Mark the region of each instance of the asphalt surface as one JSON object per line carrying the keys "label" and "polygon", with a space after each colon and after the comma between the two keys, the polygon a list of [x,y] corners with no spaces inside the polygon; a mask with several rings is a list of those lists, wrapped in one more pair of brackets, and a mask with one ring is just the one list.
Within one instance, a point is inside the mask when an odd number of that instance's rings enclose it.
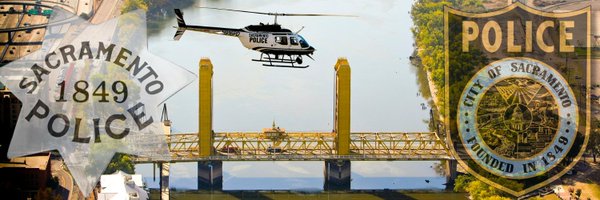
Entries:
{"label": "asphalt surface", "polygon": [[120,15],[120,10],[122,3],[122,1],[116,0],[103,0],[100,6],[91,20],[90,20],[92,24],[98,24],[116,17]]}
{"label": "asphalt surface", "polygon": [[60,193],[63,198],[64,199],[68,199],[72,196],[73,186],[73,179],[69,172],[67,172],[65,168],[64,163],[62,160],[53,159],[52,161],[51,159],[52,171],[52,176],[54,176],[58,177],[59,183],[59,185],[65,190],[61,190]]}

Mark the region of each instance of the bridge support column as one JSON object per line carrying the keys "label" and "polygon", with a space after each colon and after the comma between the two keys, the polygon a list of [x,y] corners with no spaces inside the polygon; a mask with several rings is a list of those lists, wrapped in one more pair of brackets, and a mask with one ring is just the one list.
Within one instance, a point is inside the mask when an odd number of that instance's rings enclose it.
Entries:
{"label": "bridge support column", "polygon": [[223,176],[222,161],[198,161],[198,175],[197,180],[198,186],[198,190],[215,190],[220,191],[223,187]]}
{"label": "bridge support column", "polygon": [[160,199],[163,200],[169,200],[170,193],[169,184],[170,165],[171,164],[167,162],[164,162],[160,163]]}
{"label": "bridge support column", "polygon": [[324,170],[324,179],[325,177],[324,186],[324,190],[328,191],[339,190],[345,191],[351,189],[351,164],[350,160],[326,160]]}
{"label": "bridge support column", "polygon": [[201,58],[199,65],[199,132],[198,139],[199,137],[198,147],[199,155],[202,157],[206,157],[212,155],[213,144],[212,123],[212,84],[213,66],[209,58]]}
{"label": "bridge support column", "polygon": [[453,190],[455,182],[455,180],[457,177],[457,161],[452,159],[447,159],[449,160],[446,160],[445,168],[446,182],[446,189],[449,190]]}
{"label": "bridge support column", "polygon": [[347,59],[343,58],[339,58],[335,66],[336,75],[335,80],[335,102],[334,109],[335,107],[334,120],[334,132],[336,133],[335,144],[335,148],[338,155],[348,155],[350,152],[350,93],[351,80],[350,67]]}

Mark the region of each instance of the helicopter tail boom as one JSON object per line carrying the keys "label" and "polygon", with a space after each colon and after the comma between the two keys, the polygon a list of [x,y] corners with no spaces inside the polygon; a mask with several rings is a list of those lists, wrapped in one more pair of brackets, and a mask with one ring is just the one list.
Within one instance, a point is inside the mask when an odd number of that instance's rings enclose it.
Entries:
{"label": "helicopter tail boom", "polygon": [[214,34],[230,36],[237,37],[239,36],[241,32],[245,32],[244,30],[240,29],[225,28],[219,27],[201,26],[191,25],[187,25],[184,20],[182,11],[178,9],[175,9],[176,18],[178,23],[177,30],[174,37],[174,40],[179,40],[185,31],[185,30],[196,31]]}

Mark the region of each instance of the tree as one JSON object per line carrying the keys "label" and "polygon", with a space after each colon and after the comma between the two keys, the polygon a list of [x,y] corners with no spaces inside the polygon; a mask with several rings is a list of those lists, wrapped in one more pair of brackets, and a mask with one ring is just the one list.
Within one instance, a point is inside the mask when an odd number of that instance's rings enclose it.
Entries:
{"label": "tree", "polygon": [[465,174],[467,175],[461,175],[456,178],[455,183],[454,191],[459,192],[465,192],[470,193],[471,199],[494,200],[507,200],[511,199],[507,194],[477,179],[471,175]]}
{"label": "tree", "polygon": [[511,200],[511,198],[507,197],[505,197],[496,195],[494,196],[489,197],[482,199],[485,200]]}
{"label": "tree", "polygon": [[485,10],[483,6],[483,4],[481,0],[463,0],[461,4],[461,8],[470,12],[481,12]]}
{"label": "tree", "polygon": [[135,10],[140,9],[147,11],[148,9],[148,5],[146,1],[147,0],[125,0],[121,8],[121,12],[124,13]]}
{"label": "tree", "polygon": [[490,186],[483,182],[478,180],[473,180],[475,181],[470,182],[466,188],[465,189],[470,195],[473,199],[482,199],[489,198],[495,196],[499,196],[500,192],[495,188]]}
{"label": "tree", "polygon": [[114,173],[119,170],[129,174],[134,174],[135,172],[135,166],[130,155],[120,153],[116,153],[113,157],[111,161],[107,167],[104,172],[104,174],[110,174]]}
{"label": "tree", "polygon": [[465,189],[469,184],[471,182],[475,180],[473,176],[469,175],[458,175],[455,181],[454,191],[457,192],[466,192]]}
{"label": "tree", "polygon": [[[417,0],[413,5],[410,11],[414,26],[411,28],[415,41],[417,55],[420,59],[422,67],[430,73],[434,84],[438,92],[435,96],[438,103],[443,103],[445,98],[444,95],[445,75],[444,56],[444,14],[443,10],[444,6],[449,6],[472,12],[479,12],[484,10],[481,0],[468,0],[464,1],[448,0]],[[481,55],[472,55],[479,60],[474,60],[467,58],[458,58],[465,61],[465,66],[476,66],[471,62],[480,62]],[[444,114],[444,108],[439,112]],[[472,68],[466,68],[463,70],[469,70]],[[441,107],[442,105],[436,105]]]}

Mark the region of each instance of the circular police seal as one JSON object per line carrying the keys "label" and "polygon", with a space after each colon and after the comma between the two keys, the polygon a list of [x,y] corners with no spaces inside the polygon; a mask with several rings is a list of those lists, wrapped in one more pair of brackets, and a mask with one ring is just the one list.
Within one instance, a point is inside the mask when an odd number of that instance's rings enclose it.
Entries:
{"label": "circular police seal", "polygon": [[457,124],[460,137],[465,149],[474,162],[487,171],[496,175],[513,179],[526,179],[544,173],[554,167],[566,156],[574,142],[577,131],[578,115],[578,109],[574,94],[567,82],[556,70],[541,61],[529,58],[507,58],[492,63],[477,72],[466,85],[459,100],[457,115]]}

